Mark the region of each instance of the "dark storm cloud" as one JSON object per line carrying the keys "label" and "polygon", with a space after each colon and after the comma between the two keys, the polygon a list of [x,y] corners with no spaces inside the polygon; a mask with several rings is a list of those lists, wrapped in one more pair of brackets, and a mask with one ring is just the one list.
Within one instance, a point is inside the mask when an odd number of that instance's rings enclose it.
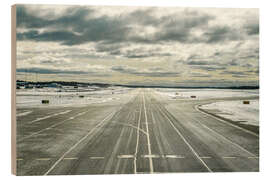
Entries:
{"label": "dark storm cloud", "polygon": [[250,35],[258,35],[259,33],[259,22],[252,22],[247,24],[243,27],[246,29],[246,30],[249,36]]}
{"label": "dark storm cloud", "polygon": [[241,71],[224,71],[219,74],[225,74],[238,75],[246,75],[246,73]]}
{"label": "dark storm cloud", "polygon": [[[199,28],[207,25],[210,20],[214,19],[214,17],[206,14],[202,14],[195,11],[185,11],[170,16],[156,17],[151,14],[154,10],[154,8],[150,8],[147,10],[137,10],[131,13],[122,16],[112,17],[104,15],[99,17],[90,16],[95,13],[95,10],[83,8],[84,7],[72,7],[65,11],[65,13],[60,17],[53,19],[46,19],[46,17],[42,18],[30,13],[24,6],[17,6],[17,27],[21,28],[30,29],[26,32],[18,32],[17,34],[18,40],[47,41],[55,41],[67,45],[71,45],[80,44],[88,42],[119,43],[123,42],[144,43],[155,43],[173,41],[187,43],[193,43],[194,39],[189,32],[195,28]],[[151,36],[141,36],[136,33],[141,31],[133,25],[137,25],[142,27],[149,26],[153,26],[159,30]],[[48,32],[40,32],[36,30],[42,28],[49,28]]]}
{"label": "dark storm cloud", "polygon": [[216,26],[208,28],[207,32],[204,33],[204,38],[206,38],[206,42],[209,43],[217,43],[227,41],[234,41],[242,39],[242,35],[235,29],[230,28],[232,27],[226,26]]}
{"label": "dark storm cloud", "polygon": [[30,73],[47,74],[75,74],[79,75],[88,74],[95,77],[106,77],[110,76],[110,75],[102,73],[87,71],[78,71],[70,70],[56,69],[40,68],[18,68],[17,67],[16,72],[21,73]]}
{"label": "dark storm cloud", "polygon": [[199,60],[195,61],[191,60],[193,61],[189,61],[185,64],[192,65],[203,65],[216,64],[216,62],[205,61]]}
{"label": "dark storm cloud", "polygon": [[222,66],[216,66],[206,65],[204,66],[191,66],[191,68],[195,69],[199,69],[209,71],[226,70],[225,69],[227,68]]}
{"label": "dark storm cloud", "polygon": [[135,75],[140,76],[157,77],[176,77],[180,75],[180,73],[176,72],[165,71],[161,69],[147,69],[147,71],[141,71],[137,69],[124,66],[113,66],[111,69],[111,70],[116,71],[122,73]]}
{"label": "dark storm cloud", "polygon": [[15,71],[20,72],[32,73],[47,74],[87,74],[87,72],[81,71],[73,71],[67,70],[53,69],[37,68],[19,68]]}

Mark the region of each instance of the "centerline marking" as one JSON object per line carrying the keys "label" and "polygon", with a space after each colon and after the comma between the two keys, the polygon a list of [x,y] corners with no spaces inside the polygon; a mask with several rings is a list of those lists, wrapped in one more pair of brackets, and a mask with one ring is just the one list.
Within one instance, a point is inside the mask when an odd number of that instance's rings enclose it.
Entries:
{"label": "centerline marking", "polygon": [[[151,155],[152,155],[151,150],[150,138],[149,135],[148,122],[145,103],[144,91],[143,93],[143,100],[144,110],[146,125],[147,138],[148,146],[148,154]],[[150,173],[153,173],[154,172],[153,167],[153,162],[151,157],[149,157]]]}

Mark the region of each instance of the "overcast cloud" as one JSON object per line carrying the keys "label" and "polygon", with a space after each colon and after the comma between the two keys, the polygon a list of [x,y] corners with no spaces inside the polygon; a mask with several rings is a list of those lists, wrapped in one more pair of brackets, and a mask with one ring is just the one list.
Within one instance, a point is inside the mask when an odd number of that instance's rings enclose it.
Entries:
{"label": "overcast cloud", "polygon": [[67,6],[17,5],[17,70],[19,79],[25,78],[24,73],[30,74],[34,73],[39,74],[40,80],[49,80],[53,75],[67,81],[79,80],[91,82],[96,81],[111,83],[131,84],[134,82],[143,84],[182,85],[189,81],[188,85],[213,85],[213,81],[220,86],[235,85],[236,81],[240,85],[258,85],[259,75],[259,9],[229,9],[205,8],[127,7],[115,7]]}

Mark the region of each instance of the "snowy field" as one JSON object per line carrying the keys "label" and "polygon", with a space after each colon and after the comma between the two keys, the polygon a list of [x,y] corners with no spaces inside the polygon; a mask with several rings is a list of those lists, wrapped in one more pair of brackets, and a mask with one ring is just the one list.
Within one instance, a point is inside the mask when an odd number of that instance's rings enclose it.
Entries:
{"label": "snowy field", "polygon": [[212,110],[217,110],[220,112],[215,114],[231,120],[240,122],[244,124],[248,124],[252,125],[259,126],[259,100],[252,100],[251,99],[250,104],[243,104],[243,101],[230,101],[218,102],[201,106],[203,109],[207,110],[211,109]]}
{"label": "snowy field", "polygon": [[[177,100],[182,99],[192,99],[196,100],[201,99],[223,98],[230,97],[240,97],[257,96],[259,95],[259,91],[258,89],[254,90],[241,90],[221,89],[175,89],[163,88],[159,88],[161,89],[156,89],[159,94],[165,96],[170,97],[168,98]],[[197,96],[194,98],[190,97],[192,96]]]}
{"label": "snowy field", "polygon": [[[132,89],[127,88],[115,87],[111,87],[109,88],[98,88],[94,89],[81,88],[74,90],[75,89],[56,88],[26,89],[21,89],[17,90],[16,95],[16,103],[17,107],[38,107],[59,106],[84,106],[89,104],[98,103],[105,103],[114,100],[118,100],[120,95],[125,94]],[[49,100],[49,104],[42,104],[41,101],[44,100]]]}

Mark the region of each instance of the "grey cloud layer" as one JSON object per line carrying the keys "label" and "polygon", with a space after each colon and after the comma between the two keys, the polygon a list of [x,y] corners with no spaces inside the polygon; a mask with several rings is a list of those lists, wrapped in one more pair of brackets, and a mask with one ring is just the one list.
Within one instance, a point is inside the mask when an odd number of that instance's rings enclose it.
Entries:
{"label": "grey cloud layer", "polygon": [[[23,6],[17,6],[17,27],[29,29],[27,32],[21,32],[17,33],[17,38],[20,40],[45,41],[55,41],[60,42],[66,45],[74,45],[89,42],[117,43],[122,42],[145,43],[160,43],[169,42],[194,43],[217,43],[229,40],[237,40],[243,38],[244,34],[240,34],[238,30],[225,25],[209,27],[208,23],[216,18],[212,15],[210,15],[196,11],[186,10],[166,16],[166,15],[159,17],[154,16],[155,8],[151,8],[144,10],[138,10],[119,16],[108,16],[106,15],[95,17],[96,10],[82,7],[72,7],[66,10],[62,16],[51,20],[47,20],[46,17],[42,18],[36,16],[27,11],[27,9]],[[258,33],[258,22],[252,22],[251,24],[247,24],[242,28],[246,30],[246,34],[252,35]],[[192,34],[192,30],[199,30],[203,32],[199,37]],[[155,29],[155,32],[151,33],[147,33],[145,27],[151,27]],[[38,29],[47,28],[44,32],[39,32]],[[146,32],[147,35],[140,35],[141,31]]]}
{"label": "grey cloud layer", "polygon": [[[209,81],[214,82],[218,81],[215,76],[229,78],[227,82],[223,79],[219,79],[219,83],[236,82],[240,79],[247,82],[258,78],[259,68],[259,24],[258,9],[225,9],[183,8],[152,8],[130,7],[116,14],[115,7],[96,7],[68,6],[55,16],[59,6],[46,6],[52,10],[45,9],[33,11],[30,5],[18,5],[17,10],[17,39],[19,44],[18,49],[18,73],[28,72],[44,74],[57,74],[95,77],[109,77],[105,80],[111,81],[110,77],[120,73],[128,77],[132,76],[134,82],[142,77],[146,77],[148,83],[153,78],[158,83],[158,79],[171,80],[177,78],[196,83],[199,79],[203,82]],[[24,44],[33,44],[38,48],[24,48]],[[100,67],[94,68],[95,65],[106,65],[106,70]],[[60,69],[49,69],[53,67]]]}
{"label": "grey cloud layer", "polygon": [[152,68],[144,70],[138,70],[138,69],[125,66],[114,66],[111,68],[114,72],[115,71],[122,73],[136,75],[140,76],[153,77],[176,77],[180,75],[180,73],[176,72],[166,71],[160,68]]}

